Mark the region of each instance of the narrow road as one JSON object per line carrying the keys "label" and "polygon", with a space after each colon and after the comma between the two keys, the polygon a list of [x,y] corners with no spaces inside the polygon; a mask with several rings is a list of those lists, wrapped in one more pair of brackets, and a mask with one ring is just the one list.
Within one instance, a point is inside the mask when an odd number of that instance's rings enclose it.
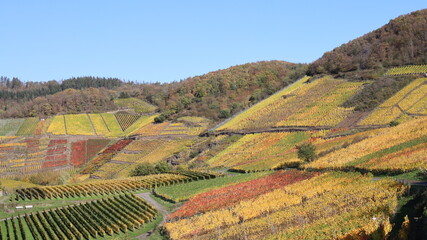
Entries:
{"label": "narrow road", "polygon": [[[427,187],[427,181],[408,180],[406,179],[395,179],[395,180],[404,184],[406,184],[416,186],[420,186]],[[383,178],[381,177],[373,177],[372,179],[373,181],[377,181]]]}
{"label": "narrow road", "polygon": [[[155,208],[163,215],[163,219],[162,220],[158,225],[158,226],[163,224],[166,220],[166,216],[170,214],[171,213],[160,204],[156,201],[150,196],[151,192],[144,192],[146,193],[142,193],[136,194],[136,195],[142,198],[148,203]],[[152,230],[151,230],[146,233],[139,236],[137,238],[141,240],[148,239],[151,234],[152,234]]]}

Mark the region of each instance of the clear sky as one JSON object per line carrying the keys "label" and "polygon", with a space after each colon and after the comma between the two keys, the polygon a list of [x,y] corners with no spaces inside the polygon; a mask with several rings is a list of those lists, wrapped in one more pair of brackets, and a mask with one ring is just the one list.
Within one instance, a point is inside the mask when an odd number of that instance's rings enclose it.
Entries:
{"label": "clear sky", "polygon": [[25,81],[36,81],[59,80],[75,76],[88,76],[115,77],[126,80],[142,82],[171,82],[240,64],[264,60],[283,60],[293,62],[309,63],[320,57],[325,52],[384,25],[397,16],[427,7],[427,1],[423,0],[393,0],[347,1],[343,0],[325,1],[273,1],[193,0],[112,1],[84,0],[60,1],[0,0],[0,76],[17,77]]}

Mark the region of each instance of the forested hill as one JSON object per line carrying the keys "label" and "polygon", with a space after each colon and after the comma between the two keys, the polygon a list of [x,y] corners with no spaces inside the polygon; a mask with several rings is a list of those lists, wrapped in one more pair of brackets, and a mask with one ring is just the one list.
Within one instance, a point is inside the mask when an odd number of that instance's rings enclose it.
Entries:
{"label": "forested hill", "polygon": [[296,64],[280,61],[263,61],[265,62],[248,63],[208,73],[204,75],[193,77],[177,82],[162,84],[157,83],[145,84],[127,83],[115,78],[83,77],[67,79],[60,82],[56,81],[42,82],[23,82],[16,78],[0,77],[0,117],[7,118],[37,116],[43,117],[62,113],[99,112],[118,109],[113,99],[131,97],[146,101],[158,107],[166,119],[184,115],[192,115],[206,117],[215,120],[228,117],[233,114],[270,95],[304,75],[306,70],[306,64]]}
{"label": "forested hill", "polygon": [[335,74],[340,72],[387,67],[404,65],[419,64],[425,64],[427,61],[427,9],[417,11],[398,17],[392,20],[384,26],[359,38],[353,40],[348,43],[336,48],[332,51],[326,53],[319,59],[309,65],[308,72],[309,75],[325,73]]}
{"label": "forested hill", "polygon": [[295,64],[282,61],[263,61],[261,62],[251,63],[235,66],[229,68],[208,73],[204,75],[188,78],[179,82],[161,85],[150,84],[141,86],[142,89],[140,93],[147,101],[160,107],[166,117],[170,114],[174,116],[190,115],[195,116],[201,116],[216,120],[226,118],[271,95],[277,91],[295,81],[305,74],[306,65],[302,64]]}
{"label": "forested hill", "polygon": [[11,79],[7,77],[2,76],[0,79],[0,99],[29,100],[41,96],[45,96],[53,94],[71,88],[76,89],[97,88],[101,88],[112,89],[123,85],[124,84],[120,79],[114,78],[104,78],[87,76],[85,77],[75,77],[58,82],[54,80],[45,82],[23,82],[19,79],[15,77]]}

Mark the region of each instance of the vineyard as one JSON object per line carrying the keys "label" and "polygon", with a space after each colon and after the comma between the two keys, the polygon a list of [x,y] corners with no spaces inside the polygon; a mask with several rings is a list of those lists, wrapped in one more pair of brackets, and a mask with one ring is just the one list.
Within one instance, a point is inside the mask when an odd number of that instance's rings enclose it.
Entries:
{"label": "vineyard", "polygon": [[84,183],[72,185],[63,185],[40,187],[35,187],[19,189],[16,190],[16,200],[49,199],[73,198],[77,197],[97,195],[105,195],[130,192],[128,191],[133,191],[149,189],[160,186],[165,186],[173,184],[198,180],[214,178],[217,176],[210,173],[190,171],[181,171],[179,172],[172,172],[168,174],[160,174],[129,178],[125,178],[117,180],[105,180],[87,183]]}
{"label": "vineyard", "polygon": [[180,209],[169,216],[170,219],[178,218],[189,217],[197,214],[228,207],[246,199],[250,199],[255,197],[282,187],[289,184],[313,177],[315,174],[306,172],[290,171],[278,171],[262,178],[236,184],[231,186],[225,187],[196,195],[183,205]]}
{"label": "vineyard", "polygon": [[122,130],[123,131],[124,131],[130,127],[134,122],[138,120],[140,116],[138,115],[127,114],[117,113],[119,114],[115,114],[115,116]]}
{"label": "vineyard", "polygon": [[223,187],[228,185],[232,185],[266,176],[268,174],[271,172],[262,172],[258,173],[245,174],[228,176],[201,181],[197,181],[183,184],[160,187],[155,189],[156,195],[174,202],[181,202],[187,200],[197,194],[209,191],[215,189]]}
{"label": "vineyard", "polygon": [[57,135],[62,135],[67,134],[65,124],[65,119],[63,115],[56,115],[58,116],[54,116],[52,121],[47,130],[48,133],[51,133]]}
{"label": "vineyard", "polygon": [[176,139],[171,139],[139,140],[134,141],[118,152],[111,159],[111,161],[106,162],[92,175],[105,179],[121,177],[128,177],[131,171],[135,166],[135,164],[142,163],[156,163],[166,159],[166,158],[170,157],[175,153],[185,150],[196,140],[192,139],[184,139],[178,138]]}
{"label": "vineyard", "polygon": [[95,129],[100,128],[107,128],[108,132],[108,136],[115,137],[121,136],[123,132],[121,128],[114,115],[115,114],[105,113],[101,113],[103,114],[99,114],[99,116],[102,120],[102,122],[98,120],[99,121],[95,121],[95,123],[100,125],[95,125]]}
{"label": "vineyard", "polygon": [[40,135],[45,133],[49,133],[55,135],[69,135],[92,136],[96,135],[115,138],[128,135],[142,127],[152,122],[156,115],[139,117],[139,115],[102,113],[103,114],[77,114],[59,115],[40,121],[36,118],[18,119],[8,119],[0,120],[0,125],[4,123],[4,130],[0,131],[0,135]]}
{"label": "vineyard", "polygon": [[101,114],[88,114],[89,119],[91,122],[93,126],[94,130],[97,135],[101,135],[106,136],[110,133],[110,129],[108,125],[106,124],[105,120]]}
{"label": "vineyard", "polygon": [[154,124],[154,123],[149,124],[142,127],[132,133],[142,136],[146,136],[171,135],[179,135],[196,136],[200,134],[206,130],[210,122],[205,121],[199,122],[194,121],[199,121],[204,119],[194,119],[187,121],[185,117],[182,122],[170,123],[166,122]]}
{"label": "vineyard", "polygon": [[302,161],[288,154],[293,152],[296,157],[296,152],[295,145],[309,138],[309,134],[302,132],[288,133],[283,132],[279,133],[269,133],[249,134],[244,136],[221,152],[217,154],[206,162],[213,167],[218,167],[223,166],[232,168],[239,171],[252,171],[269,170],[287,166],[295,166],[301,163]]}
{"label": "vineyard", "polygon": [[160,135],[160,133],[170,124],[166,122],[164,122],[162,123],[155,124],[153,123],[149,124],[140,128],[133,133],[140,135],[141,136],[155,136]]}
{"label": "vineyard", "polygon": [[108,137],[119,137],[130,134],[134,131],[152,122],[155,116],[148,116],[140,117],[135,115],[123,114],[118,116],[108,113],[104,113],[100,114],[78,114],[58,115],[51,118],[39,120],[38,118],[14,119],[0,119],[0,136],[21,136],[42,135],[47,133],[55,135],[74,135],[91,136],[96,135]]}
{"label": "vineyard", "polygon": [[5,176],[10,175],[10,176],[23,174],[40,171],[44,168],[51,168],[56,165],[47,163],[55,159],[46,159],[49,139],[45,138],[31,137],[18,137],[16,138],[4,139],[0,145],[0,163],[1,167],[0,176]]}
{"label": "vineyard", "polygon": [[[342,238],[352,235],[353,237],[363,233],[367,236],[376,231],[385,231],[386,235],[390,230],[389,218],[397,207],[397,198],[403,194],[405,187],[389,179],[373,182],[369,176],[365,176],[355,173],[327,173],[320,175],[294,172],[284,184],[276,187],[274,181],[266,185],[255,193],[244,191],[238,195],[233,193],[240,190],[228,187],[197,195],[176,212],[171,215],[169,221],[164,226],[171,239],[248,239],[274,238],[279,236],[283,239],[317,239]],[[277,172],[275,177],[284,178]],[[245,196],[235,200],[236,196]],[[216,196],[222,196],[218,200]]]}
{"label": "vineyard", "polygon": [[201,133],[207,128],[205,124],[205,126],[199,126],[195,127],[191,126],[192,127],[187,126],[183,123],[171,123],[159,134],[164,135],[191,135],[195,136],[200,134]]}
{"label": "vineyard", "polygon": [[[170,122],[154,123],[155,115],[137,115],[124,112],[58,115],[47,119],[32,118],[0,120],[0,177],[23,176],[50,170],[79,171],[81,178],[96,178],[72,184],[46,186],[34,185],[19,181],[4,182],[5,189],[14,193],[10,198],[13,202],[25,204],[41,201],[58,201],[54,207],[39,208],[35,211],[11,212],[0,223],[0,239],[83,239],[114,238],[130,231],[135,232],[160,215],[158,211],[130,192],[152,192],[155,198],[179,208],[167,216],[162,229],[170,239],[329,239],[367,239],[374,235],[381,239],[390,233],[392,226],[390,219],[397,209],[397,201],[407,188],[391,179],[372,180],[372,174],[398,174],[418,172],[427,168],[427,119],[422,117],[427,115],[427,78],[417,78],[380,105],[371,113],[358,122],[356,128],[340,126],[355,113],[353,108],[342,108],[342,104],[353,96],[369,81],[350,81],[324,76],[319,78],[304,77],[281,91],[255,105],[216,128],[216,133],[232,135],[197,137],[211,127],[211,121],[205,118],[191,116],[181,117]],[[166,173],[129,178],[130,173],[138,164],[166,162],[177,164],[188,160],[188,166],[203,166],[199,169],[224,169],[217,172],[207,171],[172,170]],[[298,157],[298,145],[309,142],[315,146],[317,157],[313,162],[305,162]],[[388,75],[397,75],[425,73],[424,66],[408,66],[389,70]],[[124,109],[131,108],[138,112],[145,111],[143,106],[137,106],[125,101],[116,101]],[[388,127],[367,130],[367,128]]]}
{"label": "vineyard", "polygon": [[16,135],[21,136],[25,136],[34,135],[37,127],[39,123],[39,119],[37,118],[26,118],[22,125],[20,127]]}
{"label": "vineyard", "polygon": [[415,74],[420,74],[427,73],[427,65],[408,65],[410,66],[396,67],[391,69],[387,71],[386,75],[390,75],[391,76],[396,75]]}
{"label": "vineyard", "polygon": [[1,230],[0,235],[1,239],[96,239],[100,237],[105,237],[137,230],[144,224],[153,220],[158,214],[156,209],[155,209],[142,199],[132,194],[125,194],[117,196],[98,200],[44,211],[39,211],[5,220],[1,222]]}
{"label": "vineyard", "polygon": [[144,127],[145,126],[149,125],[154,122],[155,117],[159,116],[157,115],[151,115],[147,116],[142,116],[137,119],[133,124],[128,127],[124,133],[124,135],[128,136],[130,135],[134,135],[137,130]]}
{"label": "vineyard", "polygon": [[395,120],[400,116],[404,114],[408,114],[423,115],[427,110],[427,105],[425,104],[427,100],[427,78],[420,78],[415,80],[408,85],[386,101],[382,104],[370,115],[359,123],[359,125],[385,125]]}
{"label": "vineyard", "polygon": [[66,139],[53,139],[55,140],[50,140],[47,151],[46,156],[46,160],[47,161],[43,162],[42,168],[55,167],[66,166],[68,163],[68,157],[66,153],[68,140]]}
{"label": "vineyard", "polygon": [[75,114],[71,115],[64,115],[64,117],[66,124],[66,128],[67,134],[72,135],[95,135],[94,130],[90,121],[87,115],[85,114]]}
{"label": "vineyard", "polygon": [[0,176],[12,176],[33,174],[47,170],[72,169],[72,167],[79,167],[85,164],[89,161],[111,141],[107,139],[94,139],[74,140],[70,141],[66,138],[53,138],[34,136],[32,137],[16,137],[2,140],[0,144],[0,164],[3,168],[0,169]]}
{"label": "vineyard", "polygon": [[420,167],[427,167],[427,163],[425,160],[425,144],[427,133],[427,118],[422,118],[403,123],[395,127],[377,130],[367,138],[343,148],[337,150],[319,158],[313,162],[304,165],[305,168],[314,169],[346,169],[357,168],[380,172],[406,172],[414,170]]}
{"label": "vineyard", "polygon": [[83,174],[88,174],[92,173],[105,163],[108,161],[116,154],[125,147],[133,141],[128,139],[122,139],[124,140],[119,140],[109,146],[100,153],[99,153],[97,157],[93,160],[86,166],[85,166],[81,172]]}
{"label": "vineyard", "polygon": [[352,113],[353,109],[340,107],[340,105],[357,92],[365,82],[348,82],[344,80],[339,80],[329,77],[325,77],[315,80],[305,77],[279,92],[245,111],[216,129],[218,131],[253,130],[277,127],[282,127],[299,126],[334,127]]}
{"label": "vineyard", "polygon": [[79,167],[83,165],[89,161],[99,152],[110,142],[110,140],[104,139],[87,139],[89,140],[84,140],[73,142],[71,144],[71,165],[76,166],[74,167]]}

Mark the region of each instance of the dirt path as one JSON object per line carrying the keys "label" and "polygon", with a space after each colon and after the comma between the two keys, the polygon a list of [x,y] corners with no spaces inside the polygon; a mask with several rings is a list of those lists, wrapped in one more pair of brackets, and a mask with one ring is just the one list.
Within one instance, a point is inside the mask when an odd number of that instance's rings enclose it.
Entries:
{"label": "dirt path", "polygon": [[[146,193],[135,194],[138,196],[144,199],[148,203],[155,208],[163,215],[163,219],[162,220],[158,225],[158,226],[163,224],[166,220],[166,216],[170,214],[171,213],[160,204],[156,201],[150,196],[151,192],[144,192]],[[152,230],[151,230],[146,233],[139,236],[137,238],[141,240],[148,239],[150,238],[148,237],[152,234]]]}
{"label": "dirt path", "polygon": [[[414,186],[418,186],[427,187],[427,181],[407,180],[409,179],[394,179],[397,181],[401,183]],[[383,179],[382,177],[373,177],[372,179],[373,181],[377,181]]]}

